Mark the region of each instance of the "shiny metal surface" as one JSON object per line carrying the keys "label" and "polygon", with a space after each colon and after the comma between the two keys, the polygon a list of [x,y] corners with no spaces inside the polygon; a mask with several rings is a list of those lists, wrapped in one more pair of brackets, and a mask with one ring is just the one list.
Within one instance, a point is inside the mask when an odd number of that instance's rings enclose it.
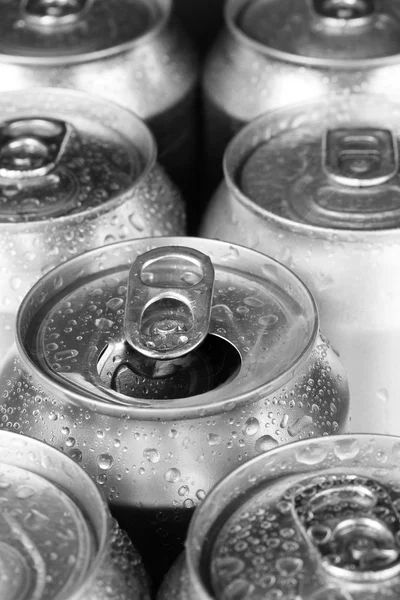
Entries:
{"label": "shiny metal surface", "polygon": [[[397,273],[400,243],[400,177],[397,160],[399,141],[399,105],[381,97],[357,95],[349,98],[338,97],[273,112],[250,125],[231,144],[225,158],[226,180],[215,195],[201,230],[203,235],[243,244],[263,252],[284,263],[302,278],[315,296],[321,320],[321,326],[342,360],[349,377],[351,399],[349,428],[351,432],[399,433],[397,391],[400,383],[397,359],[400,328],[398,301],[400,291]],[[326,153],[326,139],[334,135],[333,154]]]}
{"label": "shiny metal surface", "polygon": [[215,487],[196,512],[191,524],[185,552],[175,564],[158,595],[158,600],[174,597],[180,600],[217,600],[224,598],[327,600],[396,599],[400,591],[400,557],[399,480],[397,466],[400,447],[400,438],[375,435],[346,435],[298,442],[271,451],[248,462],[230,474]]}
{"label": "shiny metal surface", "polygon": [[[28,94],[20,91],[0,94],[0,313],[4,314],[4,327],[11,326],[22,297],[42,275],[64,261],[85,251],[123,239],[155,235],[184,233],[184,208],[179,193],[156,161],[156,149],[153,137],[145,124],[132,114],[111,103],[85,94],[61,90],[35,90]],[[8,331],[0,336],[0,358],[9,346]]]}
{"label": "shiny metal surface", "polygon": [[[318,333],[318,319],[313,300],[301,282],[293,274],[271,259],[243,248],[211,240],[177,237],[137,240],[109,246],[78,257],[46,275],[26,297],[18,318],[18,351],[3,364],[0,377],[7,390],[1,404],[8,421],[0,421],[0,427],[15,427],[22,433],[47,441],[80,462],[104,491],[123,524],[128,521],[132,536],[147,544],[150,557],[164,545],[175,546],[160,561],[171,561],[181,544],[188,518],[213,484],[242,461],[288,441],[344,431],[348,409],[348,387],[338,359]],[[187,248],[210,257],[215,275],[213,299],[207,338],[195,351],[174,360],[154,360],[134,351],[125,339],[125,304],[131,265],[146,252],[161,252],[168,256],[171,247],[185,256]],[[199,266],[195,262],[194,269],[183,272],[183,282],[194,281]]]}
{"label": "shiny metal surface", "polygon": [[56,598],[75,600],[130,600],[134,598],[149,599],[148,586],[139,556],[111,516],[101,495],[91,480],[76,463],[61,453],[36,440],[5,431],[0,431],[1,460],[0,465],[1,517],[0,522],[0,572],[2,597],[12,600],[52,600]]}
{"label": "shiny metal surface", "polygon": [[205,134],[210,181],[216,186],[221,175],[220,165],[224,149],[231,138],[242,126],[266,111],[302,102],[311,101],[333,93],[349,94],[355,92],[376,93],[395,99],[400,97],[400,11],[397,2],[360,0],[356,2],[308,0],[228,0],[225,10],[225,28],[208,57],[203,77],[203,88],[205,103]]}
{"label": "shiny metal surface", "polygon": [[197,75],[197,60],[189,42],[171,18],[171,0],[97,0],[72,2],[65,0],[1,0],[0,5],[0,91],[38,87],[58,87],[89,92],[117,103],[129,109],[146,121],[154,133],[158,144],[160,161],[179,184],[187,186],[193,183],[196,155],[195,110]]}

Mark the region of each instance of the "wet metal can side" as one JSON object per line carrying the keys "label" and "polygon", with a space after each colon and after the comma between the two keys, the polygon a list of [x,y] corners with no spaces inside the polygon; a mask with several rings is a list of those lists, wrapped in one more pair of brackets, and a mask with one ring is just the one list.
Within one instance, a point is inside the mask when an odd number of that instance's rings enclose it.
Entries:
{"label": "wet metal can side", "polygon": [[230,138],[245,124],[267,111],[296,103],[314,100],[332,93],[348,94],[354,92],[376,93],[400,99],[400,11],[398,3],[387,0],[358,0],[352,3],[345,0],[228,0],[225,11],[225,28],[207,59],[203,79],[205,110],[205,138],[210,182],[216,186],[221,175],[221,162],[224,149]]}
{"label": "wet metal can side", "polygon": [[57,450],[37,440],[6,431],[0,431],[0,479],[1,501],[0,535],[1,597],[8,600],[48,600],[61,597],[70,600],[150,600],[148,582],[139,555],[112,517],[100,492],[88,475],[72,460]]}
{"label": "wet metal can side", "polygon": [[348,390],[345,376],[338,359],[318,333],[318,317],[312,297],[301,281],[281,264],[251,250],[216,241],[177,237],[144,239],[107,246],[71,260],[45,276],[26,297],[20,309],[17,326],[17,353],[1,366],[0,382],[6,389],[0,404],[0,428],[11,428],[57,447],[79,462],[104,491],[122,527],[129,532],[156,579],[180,551],[193,509],[204,497],[212,485],[241,462],[272,447],[298,439],[344,432],[348,413]]}
{"label": "wet metal can side", "polygon": [[17,309],[24,295],[43,274],[62,262],[85,251],[123,239],[171,234],[180,235],[185,232],[184,207],[178,191],[156,161],[156,145],[148,127],[136,116],[117,105],[80,92],[63,90],[35,89],[28,93],[21,91],[0,93],[0,327],[0,358],[13,340],[13,326]]}
{"label": "wet metal can side", "polygon": [[222,27],[223,23],[223,8],[226,0],[192,0],[189,2],[186,0],[174,0],[174,8],[175,12],[184,25],[185,29],[195,41],[202,54],[206,52],[213,42],[217,34]]}
{"label": "wet metal can side", "polygon": [[318,103],[312,103],[269,113],[245,128],[230,145],[225,157],[226,179],[213,199],[202,229],[202,234],[246,245],[262,252],[285,264],[302,278],[315,297],[321,320],[321,328],[339,354],[349,378],[351,403],[349,428],[351,432],[400,434],[397,394],[400,384],[398,353],[400,334],[398,265],[400,260],[400,212],[399,129],[400,105],[377,95],[354,95],[348,99],[332,96]]}
{"label": "wet metal can side", "polygon": [[158,600],[166,600],[172,597],[178,600],[263,599],[300,600],[395,600],[400,595],[400,481],[398,467],[400,452],[400,437],[360,434],[328,437],[297,442],[270,451],[246,463],[231,473],[215,487],[197,510],[191,523],[185,553],[178,560],[159,593]]}
{"label": "wet metal can side", "polygon": [[76,0],[0,0],[0,91],[38,87],[61,87],[89,92],[116,102],[131,110],[147,122],[155,135],[159,148],[160,161],[178,184],[187,186],[191,183],[196,164],[196,104],[198,72],[197,61],[190,43],[171,18],[171,0]]}

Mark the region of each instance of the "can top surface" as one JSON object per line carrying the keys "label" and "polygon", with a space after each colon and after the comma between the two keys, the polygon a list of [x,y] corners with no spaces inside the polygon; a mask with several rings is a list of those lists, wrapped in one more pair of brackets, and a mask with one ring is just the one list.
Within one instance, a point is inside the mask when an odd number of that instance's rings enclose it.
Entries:
{"label": "can top surface", "polygon": [[0,56],[2,60],[40,64],[44,62],[65,62],[88,59],[92,57],[107,55],[139,42],[160,26],[168,12],[169,1],[159,0],[118,0],[111,2],[104,0],[2,0],[0,4]]}
{"label": "can top surface", "polygon": [[204,592],[198,597],[219,599],[226,598],[260,600],[266,598],[309,600],[360,600],[366,597],[396,599],[400,591],[400,483],[397,465],[400,454],[400,437],[361,435],[327,437],[293,443],[265,453],[236,469],[214,488],[199,509],[191,524],[186,549],[193,584]]}
{"label": "can top surface", "polygon": [[[234,407],[236,402],[263,397],[294,377],[312,352],[318,331],[318,318],[314,302],[307,289],[293,273],[271,259],[248,249],[212,240],[179,237],[144,239],[110,245],[72,260],[45,276],[26,297],[19,312],[17,330],[19,352],[28,362],[28,369],[51,386],[55,394],[67,392],[72,400],[103,413],[144,418],[196,417]],[[155,359],[160,341],[166,346],[174,331],[183,332],[183,356],[171,354],[171,360]],[[203,266],[188,260],[188,248],[210,260],[214,274],[214,285],[199,288],[206,278]],[[155,267],[154,259],[143,261],[143,254],[150,251],[164,254]],[[142,330],[152,335],[146,349],[139,339]],[[184,321],[180,329],[175,327],[178,320]],[[209,313],[203,309],[209,302]],[[144,263],[136,270],[138,261]]]}
{"label": "can top surface", "polygon": [[48,89],[36,89],[27,94],[23,91],[5,92],[0,95],[0,225],[8,228],[16,224],[66,217],[76,218],[77,214],[108,210],[110,203],[123,201],[132,188],[154,164],[156,152],[154,140],[146,125],[135,115],[114,104],[80,92]]}
{"label": "can top surface", "polygon": [[344,68],[350,66],[349,61],[360,63],[374,59],[382,60],[400,54],[400,8],[390,0],[233,0],[228,8],[228,20],[232,10],[232,26],[248,39],[280,57],[306,64],[316,62],[327,67],[341,64]]}
{"label": "can top surface", "polygon": [[398,105],[378,96],[356,95],[350,98],[334,97],[273,112],[258,119],[242,130],[232,142],[225,156],[225,172],[228,184],[233,188],[236,197],[261,216],[319,231],[328,230],[369,233],[400,228],[399,116],[400,110]]}
{"label": "can top surface", "polygon": [[[94,484],[78,465],[61,453],[36,440],[5,431],[0,431],[0,495],[1,507],[0,530],[0,572],[2,597],[12,600],[50,600],[82,597],[81,592],[91,580],[97,565],[97,556],[102,554],[109,525],[105,504]],[[95,510],[97,514],[89,518],[89,510]]]}

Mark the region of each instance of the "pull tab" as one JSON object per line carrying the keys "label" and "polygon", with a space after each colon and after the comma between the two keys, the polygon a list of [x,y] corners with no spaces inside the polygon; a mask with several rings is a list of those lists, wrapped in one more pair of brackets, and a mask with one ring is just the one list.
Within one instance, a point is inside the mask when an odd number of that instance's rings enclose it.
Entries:
{"label": "pull tab", "polygon": [[356,27],[368,25],[374,20],[377,12],[376,0],[310,0],[310,7],[314,18],[322,24],[331,27]]}
{"label": "pull tab", "polygon": [[4,122],[0,127],[0,178],[10,180],[16,180],[37,178],[45,176],[55,168],[65,149],[70,133],[70,126],[62,121],[50,119],[31,118]]}
{"label": "pull tab", "polygon": [[27,24],[36,27],[54,27],[74,25],[83,18],[92,4],[93,0],[22,0],[21,5],[21,17]]}
{"label": "pull tab", "polygon": [[330,487],[308,486],[295,498],[295,509],[310,541],[320,556],[322,565],[331,575],[355,582],[370,582],[387,579],[400,573],[400,525],[397,513],[385,488],[375,481],[362,478],[345,477],[341,478],[334,477],[330,482]]}
{"label": "pull tab", "polygon": [[397,173],[399,168],[397,143],[392,133],[388,130],[367,128],[359,128],[355,129],[337,129],[327,131],[323,144],[322,154],[324,171],[333,181],[342,185],[354,187],[367,187],[380,185],[390,179]]}
{"label": "pull tab", "polygon": [[137,258],[130,270],[124,328],[127,341],[136,350],[147,357],[164,360],[177,358],[188,353],[201,344],[208,332],[213,294],[214,276],[214,269],[209,257],[198,251],[187,247],[174,247],[170,246],[151,250]]}

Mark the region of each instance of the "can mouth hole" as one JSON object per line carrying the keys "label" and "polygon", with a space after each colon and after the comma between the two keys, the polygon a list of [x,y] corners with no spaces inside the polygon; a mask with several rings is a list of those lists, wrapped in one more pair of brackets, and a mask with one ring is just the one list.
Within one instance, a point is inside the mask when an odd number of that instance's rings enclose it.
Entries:
{"label": "can mouth hole", "polygon": [[147,357],[132,349],[126,341],[117,343],[111,342],[104,347],[97,359],[97,372],[102,384],[108,389],[125,398],[153,400],[170,400],[190,397],[203,394],[211,391],[234,380],[241,368],[241,358],[238,350],[228,340],[210,333],[196,349],[181,357],[170,360],[158,360]]}

